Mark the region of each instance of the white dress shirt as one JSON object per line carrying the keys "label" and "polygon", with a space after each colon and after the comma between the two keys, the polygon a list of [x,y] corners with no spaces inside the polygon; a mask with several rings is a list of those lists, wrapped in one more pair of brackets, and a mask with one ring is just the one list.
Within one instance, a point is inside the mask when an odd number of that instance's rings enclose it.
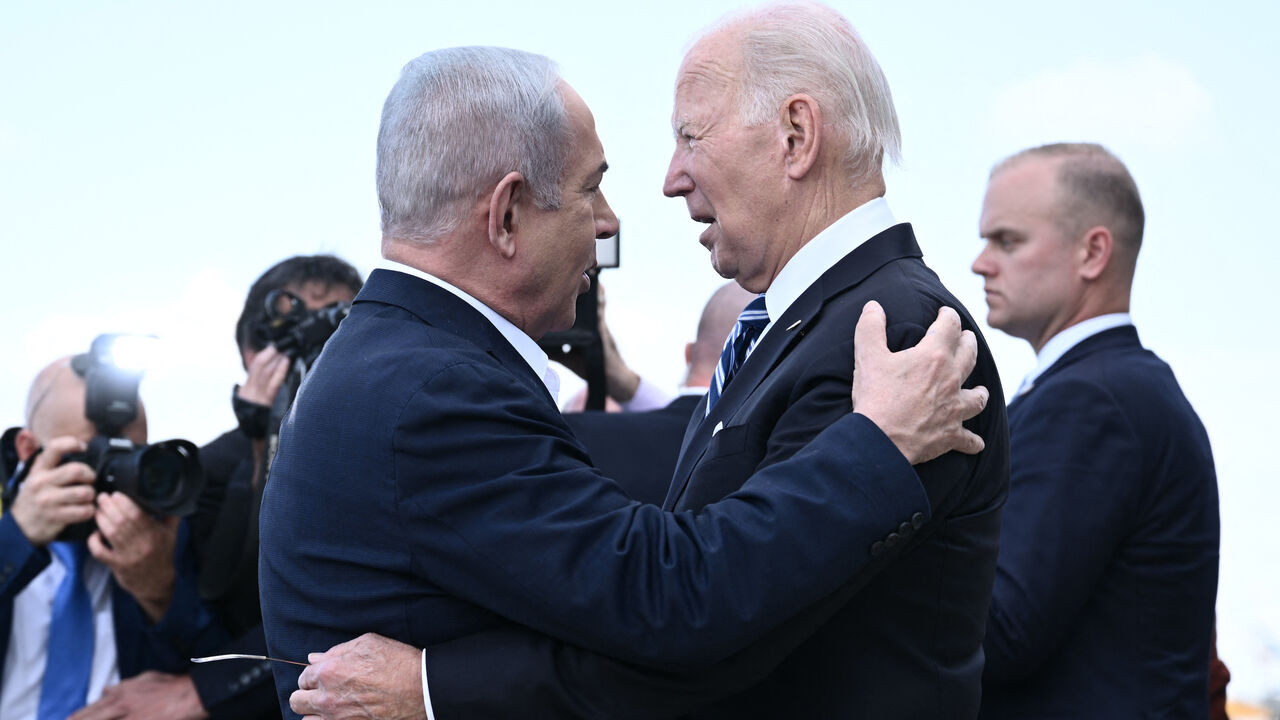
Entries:
{"label": "white dress shirt", "polygon": [[477,299],[446,281],[419,269],[390,260],[384,260],[380,268],[412,275],[427,281],[453,294],[469,304],[484,316],[498,330],[543,382],[554,401],[558,404],[560,381],[558,374],[549,365],[549,358],[533,339],[509,321]]}
{"label": "white dress shirt", "polygon": [[1107,330],[1132,324],[1130,313],[1112,313],[1091,318],[1071,326],[1061,331],[1046,342],[1037,355],[1037,363],[1023,380],[1014,396],[1016,398],[1032,388],[1039,376],[1060,359],[1064,354],[1084,340]]}
{"label": "white dress shirt", "polygon": [[[7,720],[36,720],[48,651],[49,634],[54,596],[68,570],[55,555],[51,563],[14,597],[11,632],[6,652],[0,696],[0,718]],[[100,697],[105,688],[120,683],[112,608],[111,571],[88,555],[82,569],[92,608],[95,633],[93,654],[86,703],[92,703]]]}
{"label": "white dress shirt", "polygon": [[893,226],[897,223],[884,198],[880,197],[863,204],[841,217],[802,246],[784,266],[765,293],[765,302],[770,321],[761,335],[761,342],[774,326],[773,321],[781,317],[800,295],[846,255],[864,242]]}

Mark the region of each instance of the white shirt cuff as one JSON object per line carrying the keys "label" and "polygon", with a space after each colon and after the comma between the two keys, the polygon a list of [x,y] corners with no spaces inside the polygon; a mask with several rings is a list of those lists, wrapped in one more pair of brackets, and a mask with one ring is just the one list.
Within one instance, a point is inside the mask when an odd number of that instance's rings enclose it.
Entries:
{"label": "white shirt cuff", "polygon": [[435,720],[429,693],[426,665],[426,649],[424,648],[422,652],[421,661],[421,668],[422,690],[425,712],[427,720]]}
{"label": "white shirt cuff", "polygon": [[632,399],[620,404],[625,412],[637,412],[658,409],[664,407],[675,398],[670,393],[652,384],[642,376]]}

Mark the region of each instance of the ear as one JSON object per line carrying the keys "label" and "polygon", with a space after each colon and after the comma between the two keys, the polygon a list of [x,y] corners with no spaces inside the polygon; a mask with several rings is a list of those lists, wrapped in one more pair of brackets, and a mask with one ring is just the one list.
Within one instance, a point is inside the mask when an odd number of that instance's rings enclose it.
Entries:
{"label": "ear", "polygon": [[1079,251],[1081,255],[1080,273],[1082,278],[1089,280],[1096,280],[1108,269],[1114,248],[1114,239],[1109,229],[1103,226],[1095,226],[1086,231],[1081,240]]}
{"label": "ear", "polygon": [[31,431],[23,427],[15,437],[15,446],[19,460],[25,463],[39,449],[41,444]]}
{"label": "ear", "polygon": [[525,185],[522,174],[512,171],[502,178],[494,189],[490,197],[488,219],[488,239],[491,244],[503,258],[509,259],[514,256],[516,249],[514,236],[519,222],[522,207],[521,201],[525,194]]}
{"label": "ear", "polygon": [[821,134],[822,120],[821,111],[816,101],[809,95],[801,93],[790,96],[783,104],[781,110],[782,134],[786,144],[785,155],[787,176],[794,181],[804,177],[817,162],[821,145]]}
{"label": "ear", "polygon": [[692,361],[692,352],[694,343],[690,342],[686,342],[684,349],[684,357],[686,366],[690,365]]}

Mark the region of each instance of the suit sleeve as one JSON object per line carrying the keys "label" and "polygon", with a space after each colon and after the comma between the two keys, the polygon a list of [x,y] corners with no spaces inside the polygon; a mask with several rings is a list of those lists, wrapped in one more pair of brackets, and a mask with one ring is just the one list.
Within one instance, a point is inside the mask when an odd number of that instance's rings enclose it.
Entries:
{"label": "suit sleeve", "polygon": [[781,621],[836,590],[870,563],[868,547],[905,519],[929,508],[914,470],[878,428],[864,417],[847,412],[806,449],[752,477],[737,493],[696,513],[669,513],[631,501],[612,483],[602,482],[557,415],[548,415],[543,402],[514,381],[494,382],[492,374],[470,365],[457,365],[433,377],[407,403],[394,441],[400,520],[411,538],[414,570],[456,596],[486,607],[518,624],[626,662],[675,667],[708,664],[732,655]]}
{"label": "suit sleeve", "polygon": [[1138,436],[1112,395],[1095,383],[1073,380],[1045,384],[1021,401],[1029,405],[1014,410],[1011,487],[1003,518],[997,568],[984,643],[985,656],[984,683],[1012,682],[1032,672],[1053,652],[1083,607],[1114,554],[1136,505],[1133,492],[1140,487],[1140,452]]}
{"label": "suit sleeve", "polygon": [[[679,669],[645,666],[606,656],[517,627],[466,637],[427,649],[427,669],[434,711],[440,720],[463,717],[521,717],[528,713],[550,717],[664,718],[678,716],[756,684],[850,600],[880,570],[920,540],[923,533],[863,565],[833,593],[813,603],[758,638],[752,645],[714,664]],[[797,386],[773,432],[761,468],[787,474],[794,461],[822,446],[828,434],[824,429],[848,414],[852,350],[850,342],[833,347],[812,363],[804,384]],[[954,453],[918,467],[936,515],[953,507],[964,478],[969,477],[974,459]],[[913,324],[897,324],[888,330],[891,348],[912,346],[923,336],[924,328]],[[871,468],[851,469],[844,477],[855,485],[878,483]]]}
{"label": "suit sleeve", "polygon": [[[115,598],[127,597],[130,601],[127,606],[116,609],[117,615],[126,611],[134,616],[132,625],[140,629],[140,636],[136,639],[117,637],[117,648],[122,666],[130,664],[140,669],[158,669],[170,672],[179,672],[188,667],[190,658],[211,653],[227,641],[226,631],[199,597],[196,585],[196,566],[194,551],[189,542],[189,528],[185,520],[180,526],[175,549],[176,576],[173,594],[165,614],[155,624],[151,623],[139,605],[119,587]],[[124,655],[132,655],[135,659],[130,663],[125,663]],[[121,626],[117,617],[117,627]]]}

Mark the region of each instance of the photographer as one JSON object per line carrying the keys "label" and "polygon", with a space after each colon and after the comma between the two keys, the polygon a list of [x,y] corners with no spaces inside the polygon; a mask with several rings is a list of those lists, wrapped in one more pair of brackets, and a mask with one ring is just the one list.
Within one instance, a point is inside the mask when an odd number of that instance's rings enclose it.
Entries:
{"label": "photographer", "polygon": [[[206,481],[196,513],[191,519],[193,540],[200,563],[200,593],[235,639],[210,654],[265,654],[257,584],[258,508],[272,442],[278,429],[279,417],[292,399],[302,372],[310,365],[337,319],[364,284],[354,267],[331,255],[293,256],[270,268],[252,284],[236,327],[236,340],[248,378],[233,391],[233,407],[239,425],[200,450]],[[239,720],[281,717],[270,670],[266,663],[240,660],[189,666],[187,675],[169,677],[164,687],[121,685],[125,692],[150,693],[169,709],[152,717],[168,720],[207,717]]]}
{"label": "photographer", "polygon": [[[15,434],[14,447],[21,468],[7,481],[11,499],[0,518],[0,648],[0,716],[8,720],[62,718],[111,691],[114,683],[150,670],[173,671],[183,666],[191,653],[205,651],[218,640],[218,630],[198,601],[182,528],[177,517],[153,518],[123,492],[95,492],[96,470],[83,462],[62,460],[68,454],[83,453],[99,430],[86,414],[86,384],[66,357],[46,367],[35,379],[28,396],[25,427]],[[140,446],[146,443],[146,419],[139,402],[135,414],[117,434]],[[91,520],[97,525],[86,540],[62,540],[69,529]]]}

